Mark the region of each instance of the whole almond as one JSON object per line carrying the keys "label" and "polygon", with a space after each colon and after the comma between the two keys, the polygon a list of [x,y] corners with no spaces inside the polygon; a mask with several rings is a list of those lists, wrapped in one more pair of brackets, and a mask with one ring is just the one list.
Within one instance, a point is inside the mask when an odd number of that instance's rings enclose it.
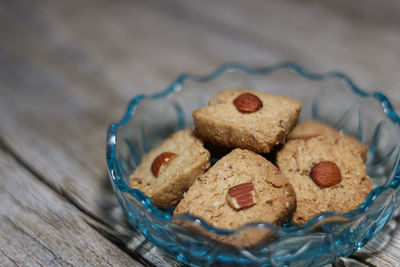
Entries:
{"label": "whole almond", "polygon": [[313,166],[310,175],[314,182],[321,187],[329,187],[340,183],[342,178],[340,170],[336,164],[336,163],[329,161],[323,161]]}
{"label": "whole almond", "polygon": [[234,99],[233,103],[237,109],[239,111],[243,113],[251,113],[259,110],[263,105],[261,100],[256,96],[250,93],[243,93]]}
{"label": "whole almond", "polygon": [[155,158],[151,166],[151,170],[154,175],[155,176],[157,177],[159,172],[162,165],[167,163],[168,162],[173,158],[176,157],[176,154],[171,152],[163,152]]}
{"label": "whole almond", "polygon": [[254,186],[252,182],[246,182],[248,183],[239,184],[232,187],[228,189],[227,198],[226,196],[228,204],[233,208],[233,209],[238,210],[252,206],[256,203]]}

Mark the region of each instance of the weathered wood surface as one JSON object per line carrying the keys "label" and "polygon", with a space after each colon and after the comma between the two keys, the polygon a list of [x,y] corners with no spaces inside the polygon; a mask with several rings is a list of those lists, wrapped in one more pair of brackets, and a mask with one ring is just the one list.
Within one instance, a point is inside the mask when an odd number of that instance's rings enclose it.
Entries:
{"label": "weathered wood surface", "polygon": [[9,265],[54,266],[100,266],[131,265],[136,262],[126,253],[107,240],[86,222],[91,220],[70,203],[58,195],[35,177],[27,170],[23,168],[9,155],[4,151],[0,149],[0,175],[2,179],[0,185],[0,261],[2,266]]}
{"label": "weathered wood surface", "polygon": [[[343,0],[326,2],[316,1],[150,1],[93,1],[36,1],[34,5],[29,1],[0,1],[0,135],[5,151],[1,159],[8,168],[2,172],[0,184],[8,208],[17,212],[32,204],[25,222],[43,219],[41,215],[47,210],[59,220],[77,224],[77,232],[84,244],[96,241],[102,256],[115,266],[119,257],[121,266],[135,259],[145,265],[181,265],[152,246],[139,234],[128,227],[113,195],[108,181],[104,156],[106,131],[108,124],[120,118],[130,98],[136,94],[160,91],[182,71],[204,73],[227,61],[238,61],[253,65],[265,65],[284,60],[293,60],[310,69],[321,71],[340,70],[347,73],[363,88],[381,91],[388,95],[396,109],[400,111],[400,1],[392,0],[381,4],[371,0],[347,3]],[[52,234],[41,227],[43,238],[31,243],[38,258],[29,258],[31,252],[14,244],[1,249],[0,261],[17,260],[23,265],[35,262],[45,264],[39,254],[47,255],[42,246],[47,247],[56,258],[75,265],[98,264],[95,257],[77,256],[72,262],[65,259],[79,250],[66,249],[68,230],[67,224],[57,242],[48,240],[46,236]],[[381,252],[358,254],[353,258],[378,266],[390,266],[400,262],[400,231],[393,231],[392,238]],[[11,243],[16,244],[28,238],[12,226],[8,211],[1,206],[0,234],[6,233]],[[40,192],[35,199],[33,190],[26,191],[18,186],[19,179],[7,179],[12,169]],[[75,217],[76,221],[69,220],[68,215]],[[41,210],[39,203],[47,203]],[[11,188],[17,192],[6,193]],[[22,209],[19,203],[25,203]]]}

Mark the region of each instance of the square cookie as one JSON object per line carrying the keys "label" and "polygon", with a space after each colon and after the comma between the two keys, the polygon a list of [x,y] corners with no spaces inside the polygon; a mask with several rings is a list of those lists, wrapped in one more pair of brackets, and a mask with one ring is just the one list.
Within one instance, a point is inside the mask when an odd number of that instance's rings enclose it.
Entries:
{"label": "square cookie", "polygon": [[221,159],[204,174],[198,178],[195,182],[189,189],[174,211],[174,215],[185,213],[190,213],[202,218],[215,227],[226,229],[234,229],[251,222],[265,222],[277,225],[280,225],[290,217],[296,206],[296,198],[292,187],[285,176],[281,174],[278,168],[261,156],[249,150],[236,149]]}
{"label": "square cookie", "polygon": [[209,166],[209,161],[210,153],[204,148],[201,140],[194,136],[193,132],[189,128],[175,133],[156,148],[152,150],[144,156],[141,163],[133,173],[130,178],[130,187],[139,189],[149,197],[155,205],[162,208],[166,208],[177,204],[184,194],[193,183]]}
{"label": "square cookie", "polygon": [[297,123],[301,107],[301,102],[286,97],[275,95],[244,89],[230,89],[219,92],[214,98],[211,98],[207,106],[193,112],[194,123],[196,134],[205,141],[227,147],[242,148],[249,149],[256,152],[263,153],[268,153],[275,145],[284,143],[289,133]]}
{"label": "square cookie", "polygon": [[277,154],[277,164],[281,172],[288,178],[296,193],[297,203],[297,208],[293,216],[293,223],[300,225],[305,223],[314,216],[323,212],[329,212],[345,213],[350,211],[359,207],[365,198],[372,189],[372,181],[368,176],[362,159],[356,147],[348,145],[348,141],[340,136],[317,136],[305,139],[297,139],[289,140]]}

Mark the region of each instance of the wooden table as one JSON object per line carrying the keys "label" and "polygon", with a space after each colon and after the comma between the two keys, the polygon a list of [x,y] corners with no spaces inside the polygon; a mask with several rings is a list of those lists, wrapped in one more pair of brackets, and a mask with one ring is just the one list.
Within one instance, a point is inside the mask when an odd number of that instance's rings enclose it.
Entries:
{"label": "wooden table", "polygon": [[[400,112],[400,2],[396,0],[378,2],[373,0],[359,1],[336,0],[332,1],[183,1],[127,1],[10,1],[2,0],[0,4],[0,213],[0,266],[51,266],[104,266],[182,266],[178,262],[161,252],[128,226],[111,190],[105,162],[105,136],[108,125],[120,119],[130,98],[139,93],[153,93],[161,90],[181,72],[205,73],[226,61],[238,61],[254,66],[266,65],[285,60],[293,60],[311,70],[319,71],[340,70],[348,74],[363,88],[382,91],[390,98],[395,108]],[[361,266],[400,266],[400,235],[395,219],[386,228],[389,234],[375,240],[362,252],[337,261],[336,266],[349,266],[356,261]]]}

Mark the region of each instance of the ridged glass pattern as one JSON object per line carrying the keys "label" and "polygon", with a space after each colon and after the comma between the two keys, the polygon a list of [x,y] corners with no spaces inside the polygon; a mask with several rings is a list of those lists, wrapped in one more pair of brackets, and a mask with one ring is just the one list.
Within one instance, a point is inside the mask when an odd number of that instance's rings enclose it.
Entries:
{"label": "ridged glass pattern", "polygon": [[[399,204],[400,194],[400,149],[400,119],[385,96],[378,92],[369,93],[361,89],[344,74],[337,72],[322,74],[312,73],[294,63],[287,62],[267,67],[251,68],[238,63],[224,64],[208,75],[200,75],[182,74],[166,89],[154,95],[139,95],[133,98],[120,122],[111,124],[108,130],[106,156],[112,185],[118,200],[132,225],[146,236],[153,244],[182,262],[195,266],[254,266],[320,266],[331,262],[340,257],[349,255],[364,245],[384,227]],[[300,120],[313,119],[324,122],[347,134],[357,138],[369,146],[367,165],[367,172],[373,181],[374,189],[359,208],[346,214],[324,213],[316,216],[303,226],[294,226],[289,223],[280,228],[262,222],[249,224],[232,231],[214,228],[199,218],[189,215],[172,216],[173,209],[160,210],[139,190],[129,188],[129,176],[147,152],[158,145],[173,132],[192,126],[192,111],[203,106],[220,90],[239,87],[287,96],[300,100],[303,104]],[[246,249],[230,246],[210,239],[196,231],[190,230],[174,223],[175,218],[215,236],[233,236],[253,228],[258,231],[269,230],[274,234],[274,240],[260,246]]]}

